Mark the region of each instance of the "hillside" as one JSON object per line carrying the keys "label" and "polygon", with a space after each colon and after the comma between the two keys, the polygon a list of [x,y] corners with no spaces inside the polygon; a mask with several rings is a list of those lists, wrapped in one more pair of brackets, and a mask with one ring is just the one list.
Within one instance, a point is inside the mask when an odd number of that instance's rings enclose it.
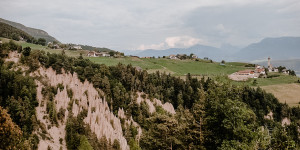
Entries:
{"label": "hillside", "polygon": [[224,66],[217,62],[210,63],[209,61],[202,60],[198,61],[192,60],[176,60],[160,58],[161,59],[145,58],[138,58],[132,57],[118,58],[96,57],[86,57],[90,60],[95,63],[100,64],[104,64],[110,66],[114,66],[118,64],[118,63],[127,64],[125,65],[130,64],[135,67],[140,67],[145,70],[146,70],[151,73],[158,71],[163,72],[169,73],[175,76],[184,76],[189,73],[192,75],[201,76],[201,75],[208,76],[215,76],[219,75],[230,74],[239,70],[247,69],[247,68],[243,66],[247,64],[245,63],[227,63]]}
{"label": "hillside", "polygon": [[236,60],[250,61],[259,60],[268,58],[269,56],[274,60],[295,59],[299,59],[300,57],[300,37],[280,37],[278,38],[266,38],[261,41],[257,43],[250,44],[250,45],[242,49],[236,54],[234,56]]}
{"label": "hillside", "polygon": [[21,39],[19,38],[23,38],[25,41],[33,39],[34,38],[25,32],[12,26],[5,23],[0,22],[0,37],[3,37],[13,39],[18,41],[19,40]]}
{"label": "hillside", "polygon": [[154,50],[148,49],[150,50],[146,50],[140,51],[142,50],[132,51],[125,51],[125,54],[128,55],[135,55],[141,57],[150,57],[154,56],[156,57],[160,56],[160,57],[164,56],[168,56],[172,54],[185,54],[190,55],[191,53],[195,54],[200,58],[202,58],[207,57],[216,61],[220,61],[226,57],[229,54],[224,51],[218,48],[209,46],[201,45],[197,45],[187,48],[173,48],[162,50]]}
{"label": "hillside", "polygon": [[27,33],[33,37],[37,39],[40,38],[44,38],[48,42],[59,41],[57,40],[53,37],[51,36],[46,32],[40,29],[30,28],[32,27],[27,27],[19,23],[14,22],[10,21],[0,18],[0,22],[2,22],[10,25]]}

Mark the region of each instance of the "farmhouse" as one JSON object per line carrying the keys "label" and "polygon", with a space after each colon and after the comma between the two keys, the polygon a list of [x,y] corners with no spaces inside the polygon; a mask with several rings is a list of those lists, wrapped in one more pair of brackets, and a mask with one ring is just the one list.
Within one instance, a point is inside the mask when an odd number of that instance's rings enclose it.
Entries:
{"label": "farmhouse", "polygon": [[260,74],[265,75],[265,69],[263,68],[258,68],[260,69],[255,69],[255,73],[259,73]]}
{"label": "farmhouse", "polygon": [[111,55],[107,52],[102,52],[98,53],[94,51],[90,51],[87,55],[89,57],[100,57],[100,56],[104,57],[108,57]]}
{"label": "farmhouse", "polygon": [[282,72],[282,73],[287,74],[289,74],[289,71],[287,69],[283,69]]}
{"label": "farmhouse", "polygon": [[237,75],[254,75],[255,72],[252,70],[244,70],[243,71],[239,71],[238,70]]}
{"label": "farmhouse", "polygon": [[72,49],[81,50],[82,50],[82,47],[78,45],[74,45],[73,47],[72,45]]}
{"label": "farmhouse", "polygon": [[175,56],[177,55],[172,55],[174,54],[168,56],[170,57],[168,58],[173,59],[179,59]]}
{"label": "farmhouse", "polygon": [[192,57],[193,58],[195,59],[198,58],[197,55],[193,54]]}
{"label": "farmhouse", "polygon": [[236,72],[228,76],[231,79],[237,81],[245,81],[249,79],[250,78],[258,78],[261,72],[262,74],[264,71],[256,69],[257,70],[244,70]]}
{"label": "farmhouse", "polygon": [[97,54],[99,55],[97,56],[109,57],[111,55],[107,52],[101,52]]}
{"label": "farmhouse", "polygon": [[92,51],[91,51],[86,55],[89,57],[97,57],[96,54],[96,52]]}

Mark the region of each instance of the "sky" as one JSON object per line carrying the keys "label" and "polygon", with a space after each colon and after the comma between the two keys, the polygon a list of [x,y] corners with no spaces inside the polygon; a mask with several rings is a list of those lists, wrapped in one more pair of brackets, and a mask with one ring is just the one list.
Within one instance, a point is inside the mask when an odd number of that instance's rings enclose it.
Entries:
{"label": "sky", "polygon": [[26,26],[44,30],[63,43],[71,43],[88,45],[100,47],[105,47],[120,51],[125,50],[161,49],[174,48],[185,48],[198,44],[219,47],[226,45],[238,47],[244,47],[253,42],[258,42],[264,38],[269,37],[294,36],[300,36],[300,0],[0,0],[0,17],[4,19],[20,23]]}

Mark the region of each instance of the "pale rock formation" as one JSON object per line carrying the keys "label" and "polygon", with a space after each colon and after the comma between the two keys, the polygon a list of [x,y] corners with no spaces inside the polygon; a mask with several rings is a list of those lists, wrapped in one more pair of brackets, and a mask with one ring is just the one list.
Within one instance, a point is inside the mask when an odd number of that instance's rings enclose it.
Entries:
{"label": "pale rock formation", "polygon": [[266,115],[265,114],[264,119],[273,120],[273,112],[271,111]]}
{"label": "pale rock formation", "polygon": [[291,122],[289,118],[286,117],[282,119],[282,123],[281,121],[283,127],[289,125],[290,125]]}
{"label": "pale rock formation", "polygon": [[7,61],[12,61],[16,63],[19,61],[19,58],[21,54],[16,51],[13,51],[8,54],[8,58],[4,60],[6,61],[9,62]]}
{"label": "pale rock formation", "polygon": [[156,111],[155,105],[157,106],[161,106],[164,110],[172,114],[175,114],[176,113],[174,108],[172,104],[168,102],[164,103],[166,104],[161,104],[163,103],[159,100],[155,98],[154,97],[153,102],[149,99],[145,98],[147,99],[143,99],[141,96],[143,93],[138,92],[137,95],[138,93],[137,103],[139,104],[143,101],[145,101],[149,107],[149,112],[152,113]]}
{"label": "pale rock formation", "polygon": [[[66,144],[64,139],[63,141],[62,145],[60,144],[59,139],[62,138],[63,140],[65,137],[65,124],[59,123],[58,127],[54,126],[47,130],[51,140],[43,140],[41,137],[38,147],[38,149],[42,150],[47,149],[48,145],[53,149],[60,149],[61,146],[64,149],[66,149]],[[43,85],[38,81],[36,81],[37,86],[37,99],[39,103],[39,107],[36,107],[36,112],[37,120],[39,120],[42,124],[46,125],[46,127],[51,124],[48,118],[44,118],[44,116],[49,116],[46,111],[46,108],[47,100],[44,99],[41,92],[43,87]],[[66,121],[66,118],[65,119]]]}
{"label": "pale rock formation", "polygon": [[[99,94],[104,93],[98,89],[95,89],[92,84],[87,81],[83,83],[78,79],[76,73],[72,74],[68,73],[57,74],[52,68],[47,69],[41,68],[33,74],[43,76],[48,79],[51,86],[55,86],[60,83],[64,84],[64,88],[61,92],[58,88],[57,94],[54,99],[56,107],[57,113],[61,107],[66,110],[64,122],[66,122],[67,117],[69,113],[67,109],[70,99],[67,93],[67,88],[72,89],[73,93],[73,98],[72,111],[74,116],[77,116],[83,109],[87,109],[88,111],[87,117],[84,120],[84,122],[90,125],[91,131],[95,133],[98,139],[104,136],[113,143],[116,138],[120,143],[121,149],[125,150],[129,149],[127,142],[123,135],[120,119],[115,116],[110,110],[107,103]],[[47,145],[48,144],[55,149],[60,149],[57,146],[57,141],[61,136],[64,140],[65,134],[65,124],[59,124],[59,127],[52,127],[49,131],[50,136],[53,138],[52,142],[40,140],[39,149],[44,149],[43,145]],[[37,112],[38,120],[46,124],[48,122],[42,118],[46,111],[46,102],[44,107],[37,107]],[[43,98],[41,94],[42,85],[38,82],[38,93],[37,97],[40,104]],[[65,143],[63,143],[63,147],[65,150]]]}

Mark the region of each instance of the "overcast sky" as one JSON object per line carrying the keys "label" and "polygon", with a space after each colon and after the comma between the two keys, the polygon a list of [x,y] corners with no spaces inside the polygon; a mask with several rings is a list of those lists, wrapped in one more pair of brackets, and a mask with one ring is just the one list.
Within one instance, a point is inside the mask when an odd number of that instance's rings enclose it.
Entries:
{"label": "overcast sky", "polygon": [[127,49],[131,50],[142,49],[163,49],[173,47],[189,47],[197,44],[201,44],[219,47],[226,44],[242,47],[247,45],[253,42],[257,42],[266,37],[295,36],[300,36],[300,0],[0,0],[0,17],[4,19],[21,23],[27,26],[44,30],[59,40],[64,43],[73,43],[84,44],[101,47],[106,47],[117,50],[122,50]]}

